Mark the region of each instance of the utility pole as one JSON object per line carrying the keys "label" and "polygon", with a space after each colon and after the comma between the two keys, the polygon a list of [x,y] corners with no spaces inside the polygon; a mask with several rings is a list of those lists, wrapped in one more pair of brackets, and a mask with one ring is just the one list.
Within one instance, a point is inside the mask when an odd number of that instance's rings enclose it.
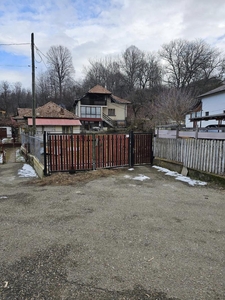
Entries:
{"label": "utility pole", "polygon": [[36,133],[36,113],[35,111],[36,107],[36,103],[35,86],[35,64],[34,47],[34,33],[32,33],[31,36],[31,51],[32,69],[32,126],[32,132],[34,136]]}

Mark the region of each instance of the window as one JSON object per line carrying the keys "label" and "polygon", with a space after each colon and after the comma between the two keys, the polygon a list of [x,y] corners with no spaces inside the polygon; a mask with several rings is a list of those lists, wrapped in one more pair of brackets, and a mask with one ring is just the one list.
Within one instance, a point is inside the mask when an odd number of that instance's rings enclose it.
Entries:
{"label": "window", "polygon": [[63,126],[62,129],[62,133],[67,134],[72,133],[72,127],[70,126]]}
{"label": "window", "polygon": [[84,118],[101,118],[101,108],[99,107],[82,106],[81,106],[81,117]]}
{"label": "window", "polygon": [[192,112],[190,116],[191,118],[200,117],[201,117],[202,112],[200,111],[196,112]]}
{"label": "window", "polygon": [[205,116],[209,116],[209,112],[207,112],[209,111],[205,112]]}
{"label": "window", "polygon": [[115,109],[108,109],[108,116],[115,116]]}

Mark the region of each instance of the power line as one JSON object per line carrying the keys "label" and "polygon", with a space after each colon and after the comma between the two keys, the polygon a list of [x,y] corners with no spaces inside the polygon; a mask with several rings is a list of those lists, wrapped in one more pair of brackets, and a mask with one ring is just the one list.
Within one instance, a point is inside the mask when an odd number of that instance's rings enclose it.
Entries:
{"label": "power line", "polygon": [[0,44],[0,46],[5,46],[8,45],[6,46],[15,45],[30,45],[30,43],[8,43],[6,44]]}
{"label": "power line", "polygon": [[41,60],[39,61],[35,59],[35,60],[37,63],[41,63],[43,60],[41,56],[38,52],[36,48],[36,53],[37,53]]}
{"label": "power line", "polygon": [[[34,46],[35,48],[38,56],[39,56],[41,60],[40,61],[36,60],[37,63],[39,63],[43,62],[46,68],[48,68],[44,60],[43,59],[42,54],[47,60],[48,58],[35,44]],[[4,46],[17,45],[31,45],[31,43],[0,43],[0,46]],[[25,67],[27,66],[23,66],[9,65],[0,65],[0,66],[7,67]],[[29,65],[28,66],[29,68]]]}
{"label": "power line", "polygon": [[35,44],[35,48],[37,52],[37,53],[41,59],[41,60],[44,64],[46,68],[48,68],[46,64],[41,55],[42,54],[47,60],[48,58],[40,49],[39,50]]}
{"label": "power line", "polygon": [[1,64],[0,66],[3,67],[21,67],[22,68],[29,67],[29,65],[25,66],[13,65],[6,65],[8,64],[4,65]]}
{"label": "power line", "polygon": [[36,50],[40,52],[47,60],[49,58],[38,48],[37,48],[36,44],[35,46]]}

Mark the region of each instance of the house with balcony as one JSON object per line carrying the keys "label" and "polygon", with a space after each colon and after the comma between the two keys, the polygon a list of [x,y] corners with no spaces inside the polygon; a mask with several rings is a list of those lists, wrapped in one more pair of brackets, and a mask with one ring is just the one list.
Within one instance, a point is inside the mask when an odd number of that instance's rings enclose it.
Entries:
{"label": "house with balcony", "polygon": [[216,126],[225,125],[225,83],[223,85],[199,96],[198,97],[198,103],[190,111],[186,116],[185,125],[190,128],[197,128],[195,127],[203,128],[209,126]]}
{"label": "house with balcony", "polygon": [[75,109],[75,113],[79,118],[85,130],[107,130],[108,128],[119,127],[126,127],[127,113],[127,107],[130,101],[120,98],[114,95],[109,91],[105,88],[99,85],[96,85],[87,92],[84,96],[80,98],[75,100],[74,105]]}

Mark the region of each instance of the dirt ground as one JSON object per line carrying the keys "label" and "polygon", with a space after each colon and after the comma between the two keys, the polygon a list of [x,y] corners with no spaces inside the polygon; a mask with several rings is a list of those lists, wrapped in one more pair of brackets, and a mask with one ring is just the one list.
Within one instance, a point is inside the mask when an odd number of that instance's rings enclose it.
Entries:
{"label": "dirt ground", "polygon": [[[74,174],[63,173],[50,176],[43,179],[19,178],[17,174],[23,163],[14,163],[12,159],[6,164],[0,166],[0,229],[1,237],[0,258],[0,299],[21,300],[30,299],[63,300],[80,299],[84,300],[141,299],[159,300],[178,299],[186,300],[193,299],[204,300],[225,299],[225,262],[224,258],[225,240],[225,190],[215,186],[190,186],[164,174],[149,166],[136,167],[132,172],[127,169],[94,171]],[[146,180],[142,181],[134,179],[141,174],[147,176]]]}

